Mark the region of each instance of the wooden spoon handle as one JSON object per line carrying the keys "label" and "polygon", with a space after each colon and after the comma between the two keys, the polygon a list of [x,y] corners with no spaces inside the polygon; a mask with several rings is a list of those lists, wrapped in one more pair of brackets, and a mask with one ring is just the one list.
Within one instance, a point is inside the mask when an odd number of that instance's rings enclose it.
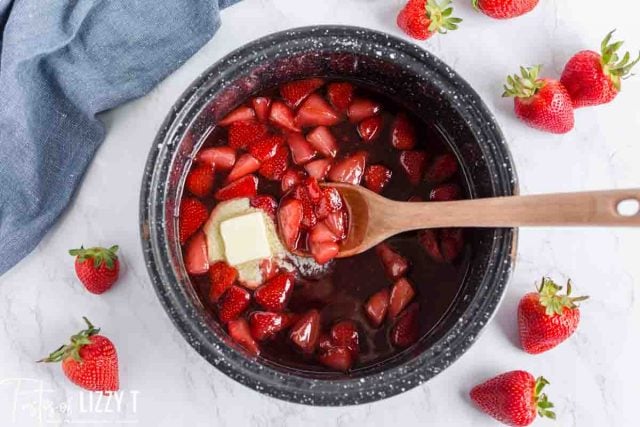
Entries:
{"label": "wooden spoon handle", "polygon": [[[540,195],[517,196],[446,202],[414,203],[402,203],[403,230],[426,228],[453,227],[507,227],[530,226],[640,226],[640,215],[637,208],[640,201],[640,189],[617,190]],[[625,207],[630,211],[625,213]]]}

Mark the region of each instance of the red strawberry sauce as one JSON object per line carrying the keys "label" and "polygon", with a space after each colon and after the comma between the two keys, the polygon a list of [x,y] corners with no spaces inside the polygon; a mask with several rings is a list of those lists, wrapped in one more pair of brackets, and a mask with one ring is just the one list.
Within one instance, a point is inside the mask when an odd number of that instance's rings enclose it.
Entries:
{"label": "red strawberry sauce", "polygon": [[[227,325],[234,340],[251,354],[259,354],[273,363],[305,370],[322,371],[353,371],[384,360],[408,347],[435,327],[450,308],[459,291],[468,266],[469,250],[465,240],[469,232],[450,229],[406,233],[389,239],[383,246],[354,257],[328,261],[328,272],[323,278],[298,278],[286,295],[274,295],[284,287],[282,276],[261,294],[278,299],[279,314],[250,315],[255,312],[268,312],[250,288],[251,300],[247,308]],[[281,180],[307,176],[307,170],[319,175],[319,182],[346,177],[360,180],[360,184],[395,200],[427,201],[433,193],[437,198],[464,197],[465,191],[457,163],[436,123],[424,122],[400,108],[392,100],[348,82],[316,82],[290,85],[282,94],[279,88],[263,92],[248,100],[225,119],[225,126],[213,126],[200,151],[233,144],[236,151],[235,162],[248,152],[260,153],[260,164],[243,159],[243,168],[258,179],[257,195],[272,197],[279,206],[296,194],[297,186],[283,193]],[[183,198],[198,198],[210,211],[217,205],[216,192],[228,184],[230,155],[226,151],[219,166],[212,154],[199,156],[191,170],[207,165],[215,170],[213,189],[206,195],[207,183],[198,181],[198,195],[186,189]],[[215,301],[209,296],[215,274],[190,275],[204,305],[217,316],[242,310],[244,303],[224,296]],[[331,237],[332,229],[324,213],[310,219],[306,212],[299,236],[298,250],[310,250],[310,236]],[[326,127],[334,137],[337,155],[331,158],[333,143],[304,143],[304,138],[315,129],[314,120]],[[338,335],[357,334],[356,344],[335,339],[334,325],[343,320],[353,321],[356,331],[344,331],[344,322]],[[340,167],[345,159],[363,154],[366,159],[365,170],[353,171]],[[273,213],[273,202],[263,197],[256,205]],[[384,297],[374,298],[368,307],[370,297],[386,288],[392,300],[387,303]],[[292,130],[299,129],[296,141],[290,145],[285,141]],[[314,202],[304,211],[318,214],[320,202]],[[233,131],[244,139],[230,141],[230,127],[240,125]],[[321,242],[321,262],[332,252]],[[183,246],[184,256],[204,253],[193,248],[187,253],[187,243]],[[369,312],[384,317],[379,328]],[[307,99],[314,101],[297,121]],[[202,260],[186,260],[187,264],[202,265]],[[269,110],[276,102],[278,113],[272,116]],[[271,142],[285,140],[279,147],[273,148]],[[325,160],[305,169],[305,165],[318,160]],[[298,150],[297,155],[291,155],[289,146]],[[332,166],[326,173],[323,168],[328,162]],[[282,154],[289,153],[283,167]],[[258,135],[246,135],[257,128]],[[199,178],[208,176],[199,169]],[[280,157],[270,163],[271,155]],[[439,192],[438,186],[449,186]]]}

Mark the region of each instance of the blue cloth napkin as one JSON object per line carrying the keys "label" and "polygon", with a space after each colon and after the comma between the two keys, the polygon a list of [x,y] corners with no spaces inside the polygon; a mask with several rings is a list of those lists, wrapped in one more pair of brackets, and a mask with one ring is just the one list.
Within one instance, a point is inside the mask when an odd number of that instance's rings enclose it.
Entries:
{"label": "blue cloth napkin", "polygon": [[33,249],[67,206],[96,150],[105,138],[105,128],[95,115],[146,93],[193,54],[212,37],[220,25],[219,10],[239,0],[0,0],[0,274],[4,273]]}

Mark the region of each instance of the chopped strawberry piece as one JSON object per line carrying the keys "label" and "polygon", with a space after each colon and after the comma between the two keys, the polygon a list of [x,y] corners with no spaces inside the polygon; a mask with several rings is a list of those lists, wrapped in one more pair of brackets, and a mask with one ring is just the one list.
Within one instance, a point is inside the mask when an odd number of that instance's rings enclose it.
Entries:
{"label": "chopped strawberry piece", "polygon": [[314,161],[310,162],[305,165],[305,169],[309,175],[319,181],[323,181],[328,173],[332,165],[331,159],[319,159]]}
{"label": "chopped strawberry piece", "polygon": [[333,233],[341,240],[346,238],[347,224],[347,216],[346,212],[339,211],[328,215],[324,222],[331,231]]}
{"label": "chopped strawberry piece", "polygon": [[185,184],[186,188],[193,194],[202,198],[206,197],[213,189],[215,176],[214,168],[206,164],[201,165],[197,165],[191,170],[187,176]]}
{"label": "chopped strawberry piece", "polygon": [[291,150],[293,162],[298,165],[301,165],[306,163],[313,159],[317,154],[316,150],[312,147],[302,134],[298,133],[292,133],[288,136],[287,140],[290,150]]}
{"label": "chopped strawberry piece", "polygon": [[329,335],[325,333],[321,333],[320,338],[319,336],[318,344],[317,346],[320,352],[323,352],[330,349],[334,347],[334,345]]}
{"label": "chopped strawberry piece", "polygon": [[394,120],[392,127],[392,137],[391,142],[393,147],[400,150],[411,150],[415,147],[416,141],[415,130],[412,124],[404,113],[400,113]]}
{"label": "chopped strawberry piece", "polygon": [[246,175],[251,174],[255,172],[259,169],[261,164],[260,161],[250,154],[244,154],[239,157],[234,167],[229,174],[227,178],[227,182],[232,182]]}
{"label": "chopped strawberry piece", "polygon": [[425,176],[428,181],[434,183],[439,183],[448,180],[456,174],[458,170],[458,163],[455,157],[451,154],[447,153],[436,157],[431,165],[427,170]]}
{"label": "chopped strawberry piece", "polygon": [[452,262],[460,255],[464,247],[463,229],[458,228],[447,228],[440,230],[440,246],[443,259],[447,262]]}
{"label": "chopped strawberry piece", "polygon": [[225,146],[223,147],[214,147],[201,150],[196,157],[197,162],[211,165],[218,171],[223,171],[231,169],[234,165],[236,160],[236,151],[230,147]]}
{"label": "chopped strawberry piece", "polygon": [[271,258],[267,258],[260,261],[259,267],[263,280],[266,281],[274,277],[278,273],[279,269],[278,263]]}
{"label": "chopped strawberry piece", "polygon": [[316,262],[320,264],[324,264],[330,261],[335,258],[339,251],[339,247],[338,244],[331,242],[310,242],[310,251],[312,255]]}
{"label": "chopped strawberry piece", "polygon": [[257,193],[258,178],[253,175],[247,175],[232,182],[226,186],[218,190],[215,194],[215,198],[220,201],[228,200],[236,198],[247,197],[254,197]]}
{"label": "chopped strawberry piece", "polygon": [[372,165],[367,167],[364,174],[364,178],[365,186],[369,189],[377,193],[381,193],[385,186],[390,182],[392,175],[392,171],[388,168],[384,166],[380,165]]}
{"label": "chopped strawberry piece", "polygon": [[264,97],[257,97],[252,100],[252,104],[256,114],[257,119],[261,122],[266,122],[269,116],[269,110],[271,103],[271,99]]}
{"label": "chopped strawberry piece", "polygon": [[207,219],[209,214],[205,205],[197,199],[189,197],[182,198],[180,205],[180,214],[178,220],[178,230],[180,243],[183,244],[198,230]]}
{"label": "chopped strawberry piece", "polygon": [[293,111],[289,107],[283,103],[279,101],[274,101],[270,111],[269,120],[274,124],[286,130],[294,132],[298,132],[301,130],[295,125],[294,115]]}
{"label": "chopped strawberry piece", "polygon": [[238,273],[236,269],[223,261],[219,261],[210,266],[209,273],[209,280],[210,286],[209,297],[211,301],[215,302],[234,284],[238,277]]}
{"label": "chopped strawberry piece", "polygon": [[330,214],[338,211],[342,209],[343,205],[342,199],[338,190],[332,187],[322,189],[322,196],[316,208],[316,214],[319,219],[324,219]]}
{"label": "chopped strawberry piece", "polygon": [[427,158],[426,152],[416,150],[414,151],[403,151],[400,155],[400,163],[406,174],[411,184],[415,185],[419,184],[422,179]]}
{"label": "chopped strawberry piece", "polygon": [[297,169],[288,169],[283,175],[281,179],[281,188],[283,193],[285,193],[298,184],[303,180],[306,176],[305,172]]}
{"label": "chopped strawberry piece", "polygon": [[333,106],[338,112],[343,114],[346,113],[349,106],[353,98],[354,88],[351,83],[343,82],[338,83],[330,83],[327,87],[327,96],[329,100]]}
{"label": "chopped strawberry piece", "polygon": [[324,365],[332,369],[344,372],[348,371],[351,367],[354,359],[351,351],[345,347],[332,347],[327,350],[322,352],[318,356],[318,361]]}
{"label": "chopped strawberry piece", "polygon": [[340,119],[338,115],[328,103],[319,95],[315,94],[309,96],[300,107],[295,118],[295,124],[300,127],[323,126],[332,126],[338,123]]}
{"label": "chopped strawberry piece", "polygon": [[257,311],[250,314],[249,319],[251,335],[254,338],[259,341],[267,340],[273,338],[276,334],[289,326],[290,322],[290,316],[284,313],[277,313],[262,311]]}
{"label": "chopped strawberry piece", "polygon": [[309,177],[304,180],[303,185],[304,190],[306,191],[310,199],[314,202],[318,202],[322,198],[324,194],[323,189],[319,185],[317,179],[313,178],[314,177]]}
{"label": "chopped strawberry piece", "polygon": [[382,130],[383,126],[383,120],[381,116],[374,116],[367,118],[360,122],[357,127],[358,132],[364,143],[368,143],[374,141],[378,137]]}
{"label": "chopped strawberry piece", "polygon": [[386,315],[389,305],[390,295],[389,290],[385,288],[372,295],[367,301],[365,307],[365,311],[372,325],[377,328],[381,325]]}
{"label": "chopped strawberry piece", "polygon": [[442,253],[439,246],[439,239],[436,230],[426,229],[422,230],[418,233],[418,241],[421,245],[429,257],[430,257],[435,261],[440,263],[444,261]]}
{"label": "chopped strawberry piece", "polygon": [[257,356],[261,353],[258,345],[251,335],[250,329],[247,321],[243,318],[230,321],[227,326],[230,337],[253,356]]}
{"label": "chopped strawberry piece", "polygon": [[257,303],[264,308],[270,311],[279,312],[284,310],[291,296],[294,285],[294,279],[291,273],[285,272],[287,273],[280,273],[255,290],[254,294],[254,298]]}
{"label": "chopped strawberry piece", "polygon": [[356,323],[350,320],[344,320],[334,324],[330,331],[332,343],[336,346],[348,348],[352,355],[356,358],[359,352],[359,335]]}
{"label": "chopped strawberry piece", "polygon": [[284,84],[280,88],[280,94],[287,102],[291,108],[295,108],[312,93],[322,86],[325,82],[319,78],[309,78],[311,79],[299,80]]}
{"label": "chopped strawberry piece", "polygon": [[192,275],[199,275],[207,273],[209,269],[207,246],[205,232],[199,231],[189,239],[185,251],[185,266],[188,273]]}
{"label": "chopped strawberry piece", "polygon": [[268,130],[265,125],[254,121],[237,121],[230,124],[228,131],[228,145],[236,149],[246,149],[251,144],[262,138],[266,135]]}
{"label": "chopped strawberry piece", "polygon": [[290,336],[291,341],[301,350],[306,353],[311,353],[315,350],[320,334],[320,313],[316,310],[310,310],[299,319],[291,329]]}
{"label": "chopped strawberry piece", "polygon": [[250,202],[251,206],[262,210],[266,213],[272,218],[275,218],[276,213],[278,204],[275,198],[271,196],[267,195],[259,195],[252,198]]}
{"label": "chopped strawberry piece", "polygon": [[278,226],[286,247],[290,250],[295,250],[299,239],[303,215],[303,206],[301,201],[291,198],[282,203],[278,211]]}
{"label": "chopped strawberry piece", "polygon": [[317,221],[317,217],[315,213],[315,205],[306,192],[304,192],[299,199],[302,202],[303,210],[302,226],[306,229],[311,228],[316,225]]}
{"label": "chopped strawberry piece", "polygon": [[323,223],[317,223],[311,230],[309,234],[309,241],[313,243],[333,242],[337,242],[339,240],[337,236],[331,232],[331,230]]}
{"label": "chopped strawberry piece", "polygon": [[333,165],[329,173],[329,180],[336,182],[341,182],[356,185],[360,184],[361,181],[364,174],[367,156],[365,152],[357,152]]}
{"label": "chopped strawberry piece", "polygon": [[254,119],[255,113],[253,109],[246,106],[242,106],[231,112],[224,118],[219,122],[219,126],[226,126],[234,122],[239,121],[246,121]]}
{"label": "chopped strawberry piece", "polygon": [[259,173],[263,176],[271,180],[280,180],[286,171],[289,165],[289,150],[286,145],[281,145],[272,158],[262,163]]}
{"label": "chopped strawberry piece", "polygon": [[251,295],[247,290],[239,286],[233,285],[219,298],[218,305],[218,317],[222,323],[226,323],[237,318],[246,310],[250,303]]}
{"label": "chopped strawberry piece", "polygon": [[328,128],[324,126],[319,126],[307,134],[307,139],[311,145],[323,155],[326,157],[335,157],[338,150],[336,139]]}
{"label": "chopped strawberry piece", "polygon": [[393,319],[408,305],[415,295],[415,290],[409,281],[405,278],[400,278],[393,285],[390,296],[389,313],[390,318]]}
{"label": "chopped strawberry piece", "polygon": [[284,142],[284,137],[280,135],[271,135],[257,141],[253,143],[249,146],[249,152],[257,159],[261,162],[263,162],[271,158],[276,154],[277,150]]}
{"label": "chopped strawberry piece", "polygon": [[392,280],[395,280],[405,275],[409,267],[407,259],[392,249],[390,245],[386,243],[380,243],[375,248],[376,253],[380,259],[384,267],[386,275]]}
{"label": "chopped strawberry piece", "polygon": [[404,348],[410,346],[418,340],[419,336],[419,307],[417,303],[413,303],[402,312],[391,329],[390,334],[390,339],[392,344],[397,347]]}
{"label": "chopped strawberry piece", "polygon": [[449,201],[456,200],[460,198],[461,189],[458,185],[453,183],[439,185],[431,190],[429,197],[431,201]]}
{"label": "chopped strawberry piece", "polygon": [[381,109],[381,105],[371,100],[358,98],[356,99],[349,105],[347,113],[349,120],[353,123],[358,123],[369,117],[373,116],[379,113]]}

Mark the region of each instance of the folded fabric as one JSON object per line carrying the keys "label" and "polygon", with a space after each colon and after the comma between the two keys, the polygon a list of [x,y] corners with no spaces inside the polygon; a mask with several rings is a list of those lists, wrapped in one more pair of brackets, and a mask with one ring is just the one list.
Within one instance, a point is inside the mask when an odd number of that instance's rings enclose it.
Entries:
{"label": "folded fabric", "polygon": [[0,274],[4,273],[33,249],[67,206],[96,150],[105,138],[105,128],[95,115],[146,93],[193,54],[212,37],[220,25],[219,10],[239,0],[78,0],[56,1],[28,0],[0,0]]}

